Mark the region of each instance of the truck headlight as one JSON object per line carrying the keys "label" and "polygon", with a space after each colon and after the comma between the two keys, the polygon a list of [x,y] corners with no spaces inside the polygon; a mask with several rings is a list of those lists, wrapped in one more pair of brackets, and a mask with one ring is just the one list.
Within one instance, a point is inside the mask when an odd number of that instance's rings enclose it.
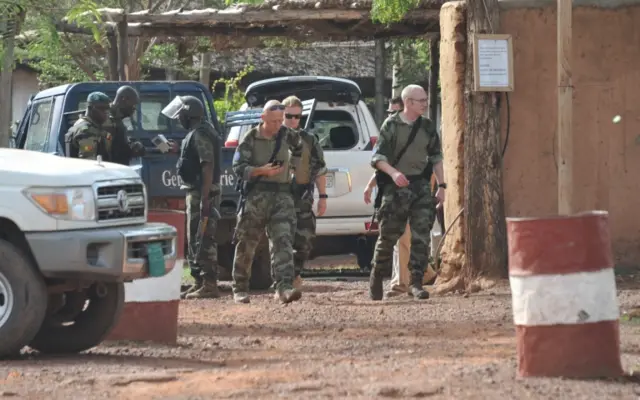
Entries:
{"label": "truck headlight", "polygon": [[93,189],[90,187],[77,187],[64,189],[58,188],[30,188],[23,191],[27,198],[46,213],[55,218],[67,220],[87,221],[96,219],[95,200]]}

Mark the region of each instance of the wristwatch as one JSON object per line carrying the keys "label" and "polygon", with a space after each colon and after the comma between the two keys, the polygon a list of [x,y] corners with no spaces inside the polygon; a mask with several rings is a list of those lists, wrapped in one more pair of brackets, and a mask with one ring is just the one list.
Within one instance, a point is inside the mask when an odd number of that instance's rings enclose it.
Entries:
{"label": "wristwatch", "polygon": [[441,183],[439,184],[438,185],[439,188],[447,189],[447,184],[445,183]]}
{"label": "wristwatch", "polygon": [[319,194],[319,199],[327,199],[328,197],[328,195],[326,194]]}

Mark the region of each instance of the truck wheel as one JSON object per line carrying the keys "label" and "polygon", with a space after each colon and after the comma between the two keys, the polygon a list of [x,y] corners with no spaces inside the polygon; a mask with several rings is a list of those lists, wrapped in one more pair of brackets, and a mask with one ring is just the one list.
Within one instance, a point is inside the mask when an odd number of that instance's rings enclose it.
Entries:
{"label": "truck wheel", "polygon": [[22,348],[28,344],[38,331],[45,317],[47,306],[47,292],[45,283],[41,276],[36,272],[31,263],[17,248],[10,243],[0,239],[0,359],[18,354]]}
{"label": "truck wheel", "polygon": [[356,254],[358,266],[363,270],[368,270],[371,268],[371,264],[373,257],[374,250],[377,238],[377,236],[361,236],[356,239]]}
{"label": "truck wheel", "polygon": [[77,353],[94,347],[101,343],[116,325],[123,309],[125,292],[124,283],[96,283],[84,292],[65,292],[62,307],[55,312],[47,316],[40,330],[28,346],[42,353],[51,354]]}
{"label": "truck wheel", "polygon": [[265,237],[260,243],[256,249],[251,271],[250,286],[250,290],[266,290],[270,288],[273,282],[271,271],[271,262],[268,242]]}

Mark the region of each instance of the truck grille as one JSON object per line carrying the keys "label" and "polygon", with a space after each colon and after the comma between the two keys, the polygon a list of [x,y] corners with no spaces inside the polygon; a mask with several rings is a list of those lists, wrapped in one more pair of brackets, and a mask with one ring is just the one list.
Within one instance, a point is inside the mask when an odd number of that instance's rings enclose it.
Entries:
{"label": "truck grille", "polygon": [[144,187],[143,183],[131,182],[132,183],[110,184],[106,183],[97,187],[97,205],[98,221],[111,221],[121,219],[137,219],[145,217],[145,211],[146,203]]}

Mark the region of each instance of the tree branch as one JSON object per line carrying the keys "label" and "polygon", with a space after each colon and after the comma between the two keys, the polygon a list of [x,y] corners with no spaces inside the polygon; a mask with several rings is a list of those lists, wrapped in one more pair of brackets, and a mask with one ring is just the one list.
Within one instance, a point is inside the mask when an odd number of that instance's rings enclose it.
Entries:
{"label": "tree branch", "polygon": [[82,60],[72,49],[70,45],[70,40],[67,33],[62,34],[62,40],[61,42],[79,68],[88,75],[91,80],[96,81],[98,80],[94,73]]}

